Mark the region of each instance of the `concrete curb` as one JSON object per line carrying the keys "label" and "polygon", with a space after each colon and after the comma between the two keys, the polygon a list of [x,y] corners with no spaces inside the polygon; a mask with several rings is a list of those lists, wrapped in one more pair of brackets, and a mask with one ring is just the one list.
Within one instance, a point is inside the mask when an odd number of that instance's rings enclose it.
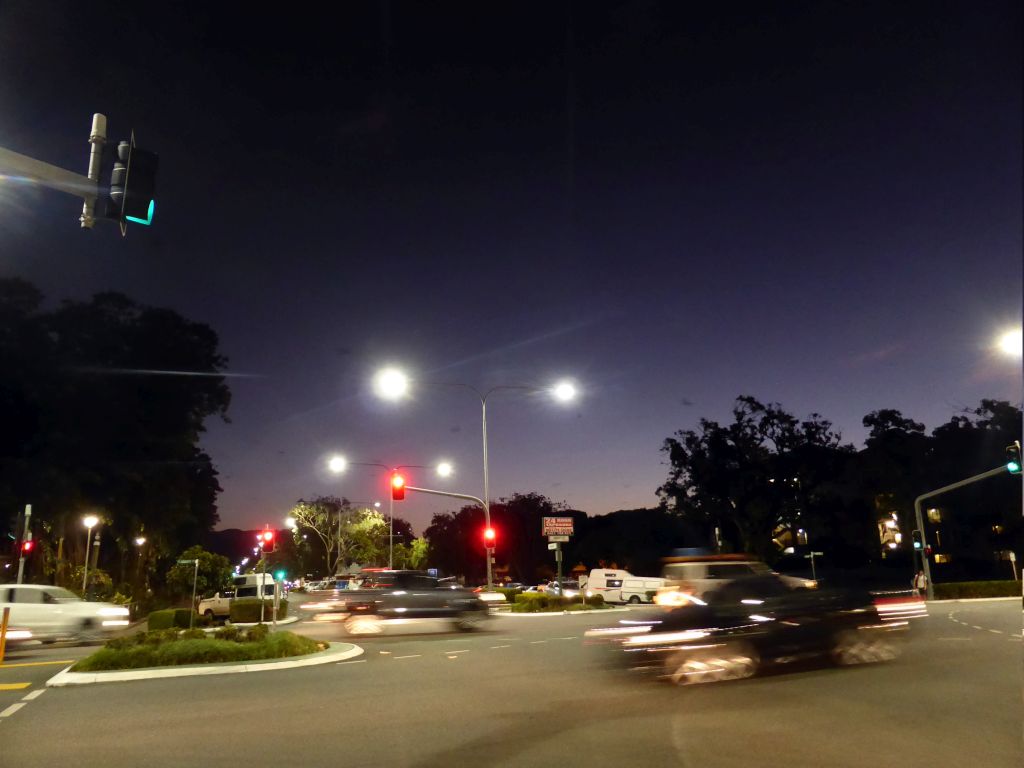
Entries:
{"label": "concrete curb", "polygon": [[267,661],[242,664],[146,668],[135,670],[122,670],[109,672],[79,673],[69,672],[71,665],[60,672],[46,682],[46,687],[60,687],[98,683],[165,678],[271,671],[318,665],[342,661],[363,654],[363,648],[349,643],[333,643],[327,650],[308,656],[278,661]]}
{"label": "concrete curb", "polygon": [[[294,623],[301,619],[297,616],[290,616],[277,621],[278,626]],[[245,628],[257,626],[259,622],[251,623],[233,623],[229,621],[225,623],[225,626],[245,627]],[[268,626],[268,627],[273,628],[273,624],[269,621],[262,622]]]}
{"label": "concrete curb", "polygon": [[971,598],[952,599],[930,600],[924,601],[928,605],[936,604],[959,603],[992,602],[1003,601],[1018,601],[1022,600],[1022,596],[1012,596],[1010,597]]}

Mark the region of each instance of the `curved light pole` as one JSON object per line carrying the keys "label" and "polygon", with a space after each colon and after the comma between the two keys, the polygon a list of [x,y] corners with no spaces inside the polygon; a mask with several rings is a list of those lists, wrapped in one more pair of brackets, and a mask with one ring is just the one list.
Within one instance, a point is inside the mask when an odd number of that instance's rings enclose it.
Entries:
{"label": "curved light pole", "polygon": [[[562,380],[549,389],[525,385],[499,385],[482,392],[473,386],[459,382],[445,382],[441,385],[467,389],[472,392],[479,398],[481,405],[482,442],[483,456],[483,505],[486,529],[491,527],[489,504],[489,468],[487,414],[487,401],[491,394],[503,390],[516,390],[534,393],[549,392],[560,403],[569,403],[577,397],[577,389],[571,381]],[[393,367],[379,372],[375,378],[375,389],[379,397],[394,400],[400,399],[408,393],[409,379],[405,374]],[[487,589],[492,587],[492,553],[488,550],[486,560]],[[382,385],[383,381],[390,381],[394,385],[390,390],[395,394],[389,394],[389,388]]]}
{"label": "curved light pole", "polygon": [[[404,469],[417,468],[429,468],[425,465],[400,465],[392,467],[381,463],[373,462],[350,462],[342,456],[334,455],[328,461],[328,469],[337,475],[343,472],[350,466],[359,466],[379,468],[392,475]],[[393,501],[393,493],[389,493],[389,545],[388,566],[389,570],[393,569]],[[450,462],[444,461],[435,466],[435,470],[442,477],[451,476],[453,469]],[[379,508],[379,502],[373,502],[375,506]],[[341,523],[339,514],[339,533]],[[402,394],[406,391],[402,388]]]}

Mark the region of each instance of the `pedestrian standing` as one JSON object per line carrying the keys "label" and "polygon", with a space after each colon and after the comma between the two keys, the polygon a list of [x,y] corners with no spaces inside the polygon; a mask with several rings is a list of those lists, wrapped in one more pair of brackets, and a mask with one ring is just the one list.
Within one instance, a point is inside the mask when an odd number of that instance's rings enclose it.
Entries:
{"label": "pedestrian standing", "polygon": [[912,583],[914,593],[918,596],[923,596],[927,590],[927,578],[925,575],[923,570],[919,570],[915,576]]}

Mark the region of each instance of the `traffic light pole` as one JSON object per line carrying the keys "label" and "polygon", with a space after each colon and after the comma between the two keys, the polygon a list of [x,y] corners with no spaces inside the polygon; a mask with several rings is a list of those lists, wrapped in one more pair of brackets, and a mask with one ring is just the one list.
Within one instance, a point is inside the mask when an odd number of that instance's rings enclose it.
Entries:
{"label": "traffic light pole", "polygon": [[[485,527],[491,528],[489,509],[485,501],[477,497],[471,495],[448,492],[409,486],[405,486],[406,491],[411,491],[452,498],[467,500],[475,502],[481,505],[485,513]],[[487,588],[490,589],[492,584],[492,565],[491,563],[493,548],[486,548],[486,558]]]}
{"label": "traffic light pole", "polygon": [[1008,473],[1005,464],[1001,466],[918,496],[914,502],[915,517],[917,529],[921,534],[921,554],[924,574],[926,581],[927,599],[934,599],[934,593],[929,560],[927,554],[927,541],[921,505],[923,501],[986,479]]}
{"label": "traffic light pole", "polygon": [[49,188],[79,197],[84,201],[80,222],[82,228],[92,228],[95,220],[94,211],[99,192],[99,183],[103,149],[106,139],[107,120],[104,115],[98,113],[93,115],[92,127],[89,140],[91,146],[88,171],[88,175],[84,176],[19,153],[0,147],[0,169],[19,175],[24,179]]}
{"label": "traffic light pole", "polygon": [[25,542],[31,541],[30,520],[32,512],[31,504],[27,504],[25,508],[24,531],[23,537],[19,543],[19,560],[17,578],[16,583],[20,585],[23,581],[24,568],[25,562]]}

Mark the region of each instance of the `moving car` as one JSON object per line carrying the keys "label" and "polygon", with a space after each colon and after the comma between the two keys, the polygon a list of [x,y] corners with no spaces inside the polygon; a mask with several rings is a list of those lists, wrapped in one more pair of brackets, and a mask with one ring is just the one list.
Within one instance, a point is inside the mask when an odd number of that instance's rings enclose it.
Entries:
{"label": "moving car", "polygon": [[333,610],[348,613],[345,623],[346,630],[354,634],[382,631],[382,622],[400,619],[427,619],[436,618],[451,619],[456,628],[465,631],[476,629],[489,616],[488,604],[472,591],[454,584],[441,582],[436,578],[419,571],[381,571],[366,578],[362,589],[342,593],[332,604]]}
{"label": "moving car", "polygon": [[641,620],[622,620],[616,626],[587,632],[588,642],[597,642],[617,651],[617,658],[631,668],[651,671],[676,684],[683,685],[751,677],[767,664],[783,664],[815,657],[828,658],[840,666],[885,661],[896,658],[907,623],[883,620],[870,593],[851,590],[817,590],[794,589],[775,573],[734,580],[707,595],[707,601],[694,597],[690,604],[652,613]]}
{"label": "moving car", "polygon": [[129,625],[129,611],[127,607],[106,603],[85,601],[65,588],[48,585],[23,584],[0,584],[0,613],[4,607],[10,607],[9,625],[31,632],[33,639],[48,641],[73,638],[90,640],[100,638],[110,631]]}
{"label": "moving car", "polygon": [[689,595],[700,599],[734,580],[757,576],[776,576],[790,588],[812,589],[817,586],[814,581],[776,574],[764,563],[749,555],[739,554],[727,554],[721,555],[700,554],[676,556],[665,558],[662,574],[665,583],[659,590],[654,602],[664,605],[681,605],[686,603]]}
{"label": "moving car", "polygon": [[575,597],[580,594],[580,587],[579,582],[573,579],[564,579],[560,582],[553,580],[548,583],[545,591],[548,594],[570,598]]}

